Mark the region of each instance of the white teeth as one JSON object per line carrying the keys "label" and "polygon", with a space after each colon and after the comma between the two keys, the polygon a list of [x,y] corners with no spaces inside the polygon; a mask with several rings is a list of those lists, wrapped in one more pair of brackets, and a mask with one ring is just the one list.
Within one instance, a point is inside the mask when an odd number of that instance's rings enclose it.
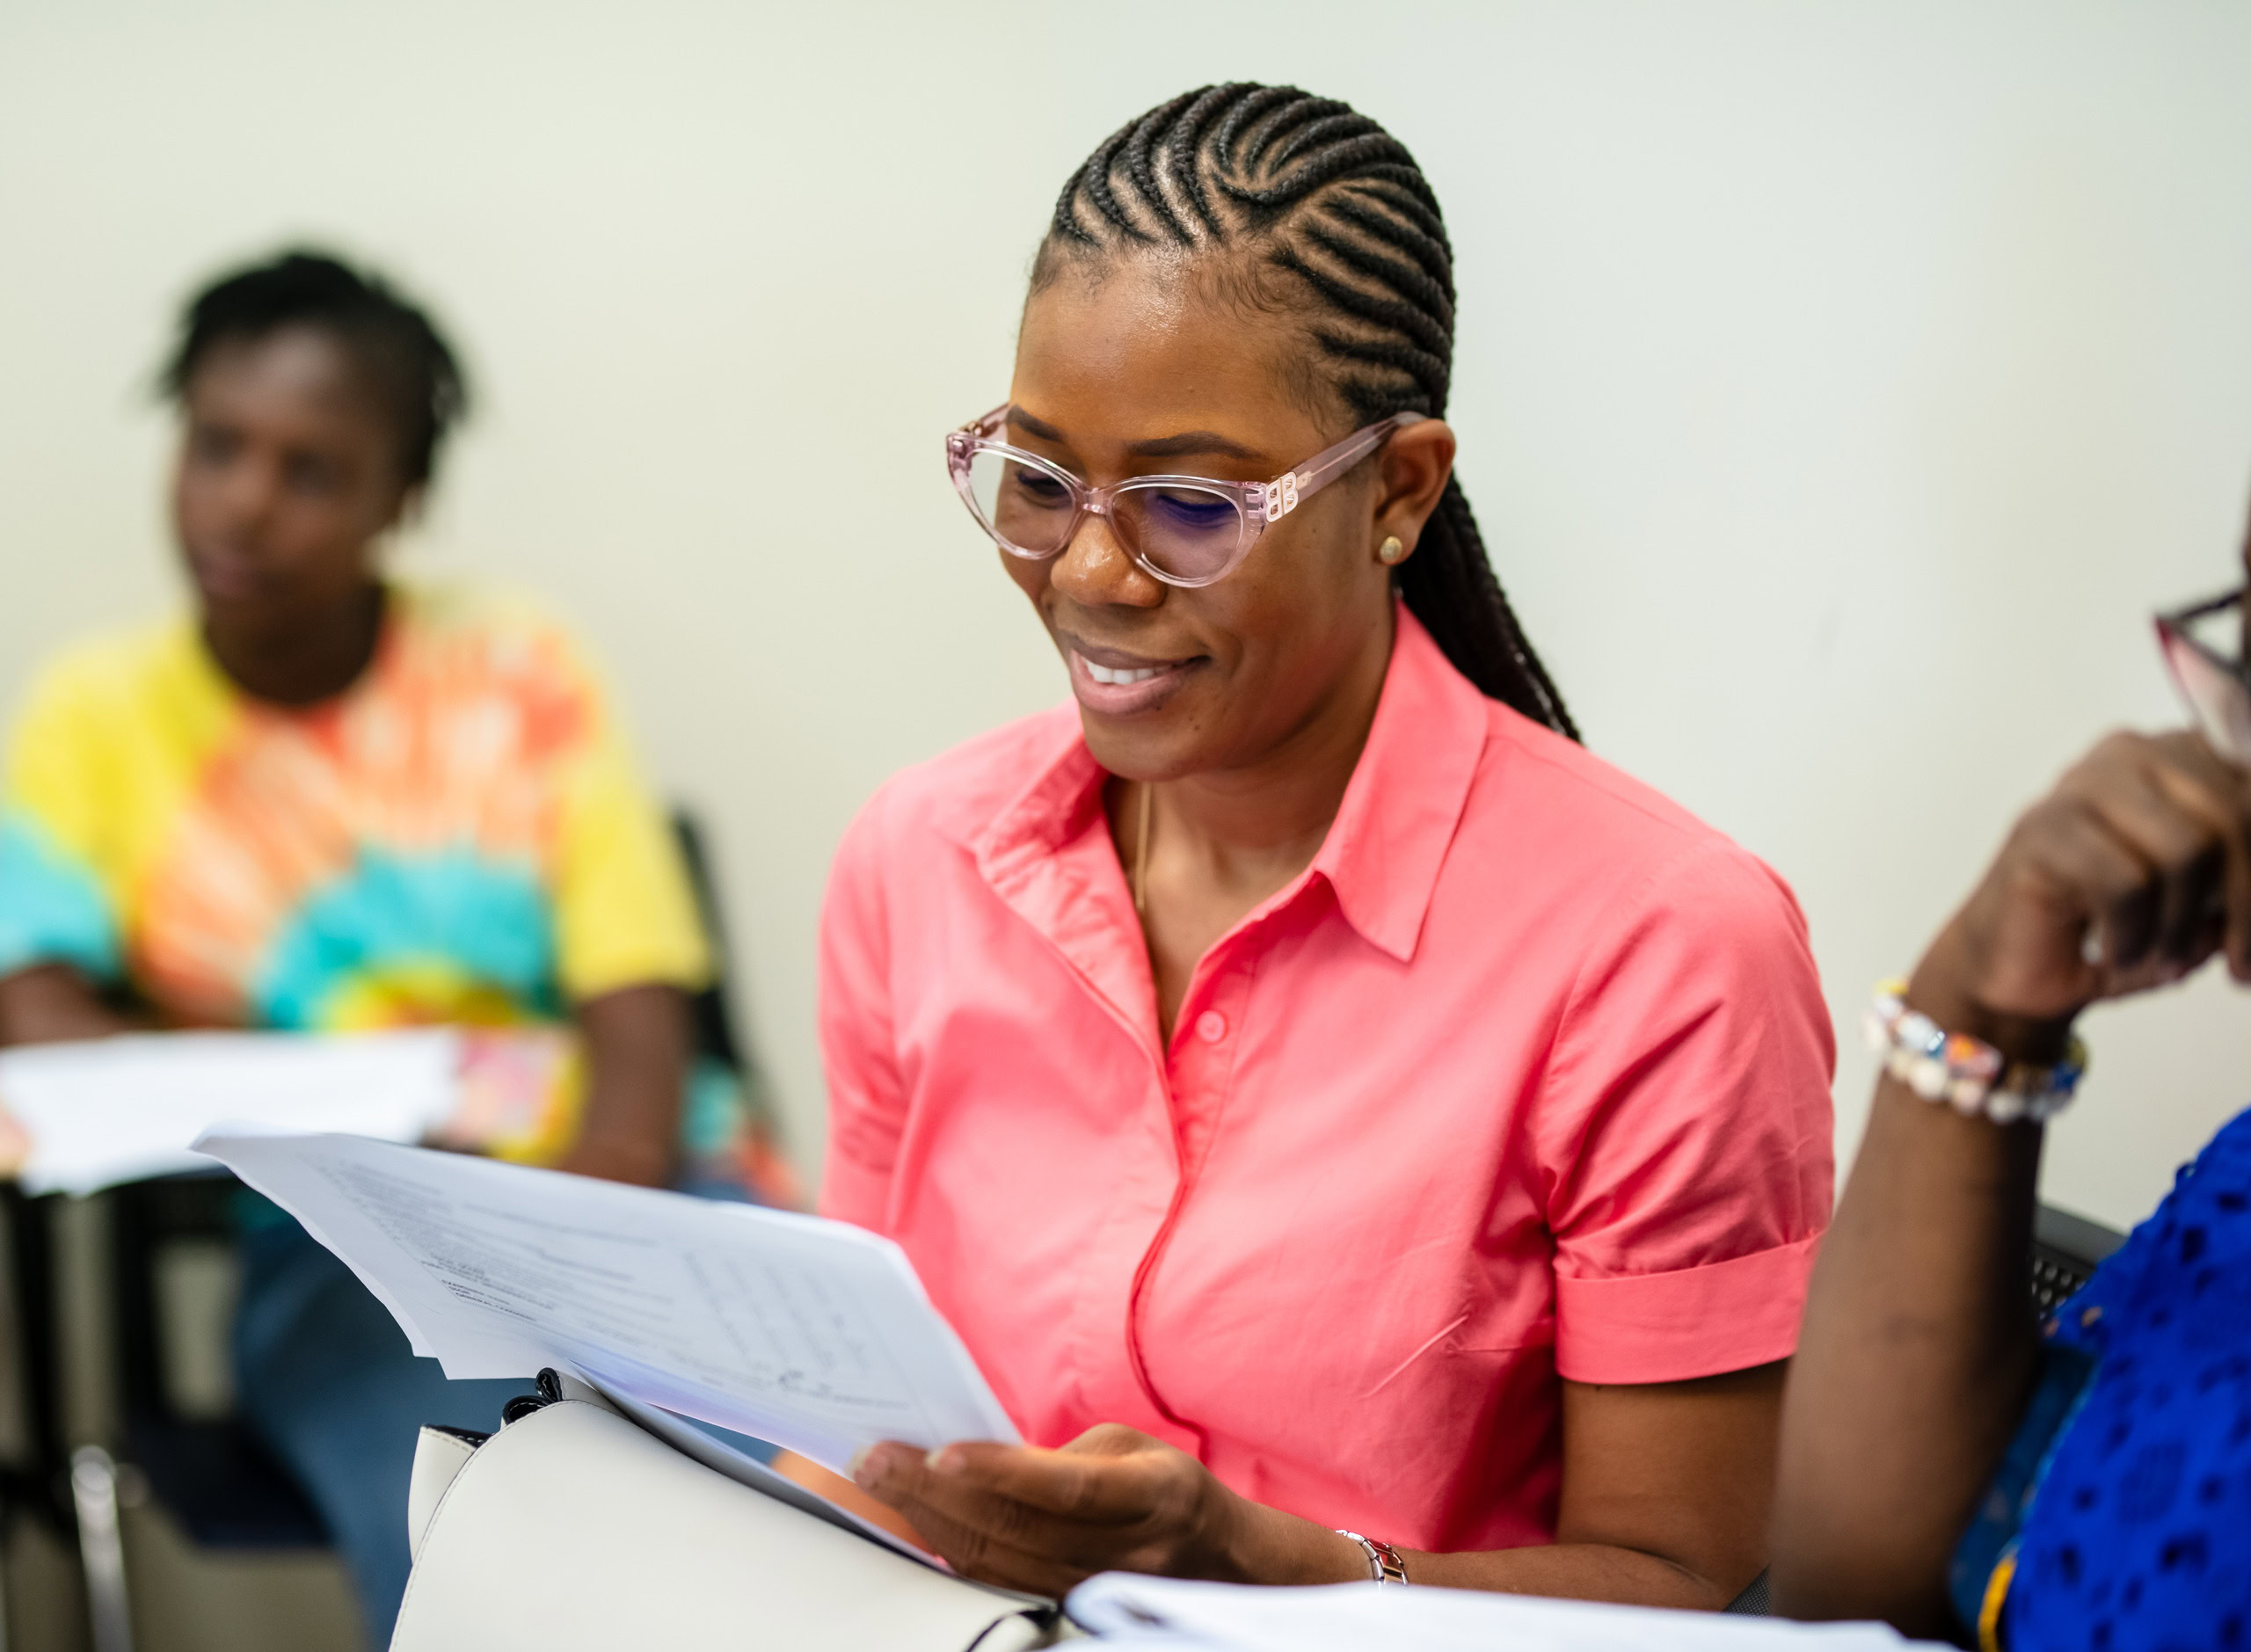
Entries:
{"label": "white teeth", "polygon": [[1161,673],[1161,668],[1112,669],[1095,663],[1081,656],[1081,661],[1088,673],[1095,681],[1109,685],[1126,685],[1149,680]]}

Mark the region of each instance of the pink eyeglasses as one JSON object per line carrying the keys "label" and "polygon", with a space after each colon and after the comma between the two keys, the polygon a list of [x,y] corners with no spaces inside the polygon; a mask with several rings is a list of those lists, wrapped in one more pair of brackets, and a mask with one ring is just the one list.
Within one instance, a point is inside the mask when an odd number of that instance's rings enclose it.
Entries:
{"label": "pink eyeglasses", "polygon": [[1234,571],[1266,528],[1382,445],[1395,432],[1425,417],[1404,411],[1363,427],[1272,482],[1252,483],[1174,475],[1136,477],[1109,486],[1094,488],[1050,460],[999,440],[1009,408],[1005,404],[946,437],[949,472],[972,514],[1005,552],[1029,561],[1051,559],[1068,546],[1086,515],[1103,516],[1138,565],[1165,584],[1191,588],[1211,585]]}
{"label": "pink eyeglasses", "polygon": [[2226,594],[2157,616],[2155,623],[2161,651],[2180,694],[2208,741],[2222,755],[2239,764],[2251,764],[2251,680],[2245,656],[2243,629],[2244,590],[2240,588]]}

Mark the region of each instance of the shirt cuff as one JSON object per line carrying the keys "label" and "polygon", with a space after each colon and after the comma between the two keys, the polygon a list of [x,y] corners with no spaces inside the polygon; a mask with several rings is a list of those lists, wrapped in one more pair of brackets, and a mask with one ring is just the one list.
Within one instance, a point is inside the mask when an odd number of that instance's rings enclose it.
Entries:
{"label": "shirt cuff", "polygon": [[1561,1377],[1583,1383],[1638,1384],[1685,1380],[1759,1365],[1787,1357],[1795,1351],[1810,1272],[1822,1236],[1818,1234],[1792,1244],[1696,1268],[1655,1274],[1592,1278],[1558,1275],[1556,1365]]}

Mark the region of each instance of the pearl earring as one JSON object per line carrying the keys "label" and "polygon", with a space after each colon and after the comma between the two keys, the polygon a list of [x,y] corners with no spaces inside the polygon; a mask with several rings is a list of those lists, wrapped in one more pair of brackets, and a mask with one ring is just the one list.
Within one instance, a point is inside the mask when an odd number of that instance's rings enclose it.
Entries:
{"label": "pearl earring", "polygon": [[1407,554],[1406,548],[1399,537],[1393,535],[1385,537],[1377,552],[1380,560],[1387,565],[1394,565],[1402,560]]}

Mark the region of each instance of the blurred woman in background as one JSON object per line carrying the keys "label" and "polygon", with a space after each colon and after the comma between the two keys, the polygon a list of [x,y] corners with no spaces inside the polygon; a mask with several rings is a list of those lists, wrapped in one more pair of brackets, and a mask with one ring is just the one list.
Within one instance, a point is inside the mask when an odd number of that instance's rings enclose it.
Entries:
{"label": "blurred woman in background", "polygon": [[[484,1145],[594,1176],[791,1202],[785,1168],[731,1076],[695,1057],[688,999],[711,966],[681,859],[584,656],[556,626],[516,603],[397,585],[382,571],[385,545],[420,506],[466,395],[455,354],[419,308],[331,258],[296,252],[219,280],[190,304],[164,380],[181,414],[171,515],[196,600],[193,614],[69,651],[40,677],[11,746],[0,822],[0,1043],[84,1038],[130,1028],[197,1026],[346,1030],[426,1024],[569,1031],[473,1042],[470,1091],[530,1101],[469,1130]],[[417,1426],[429,1422],[491,1428],[511,1384],[448,1384],[344,1267],[269,1204],[251,1207],[237,1344],[242,1408],[313,1497],[353,1568],[375,1645],[386,1641],[408,1569],[403,1512]]]}

